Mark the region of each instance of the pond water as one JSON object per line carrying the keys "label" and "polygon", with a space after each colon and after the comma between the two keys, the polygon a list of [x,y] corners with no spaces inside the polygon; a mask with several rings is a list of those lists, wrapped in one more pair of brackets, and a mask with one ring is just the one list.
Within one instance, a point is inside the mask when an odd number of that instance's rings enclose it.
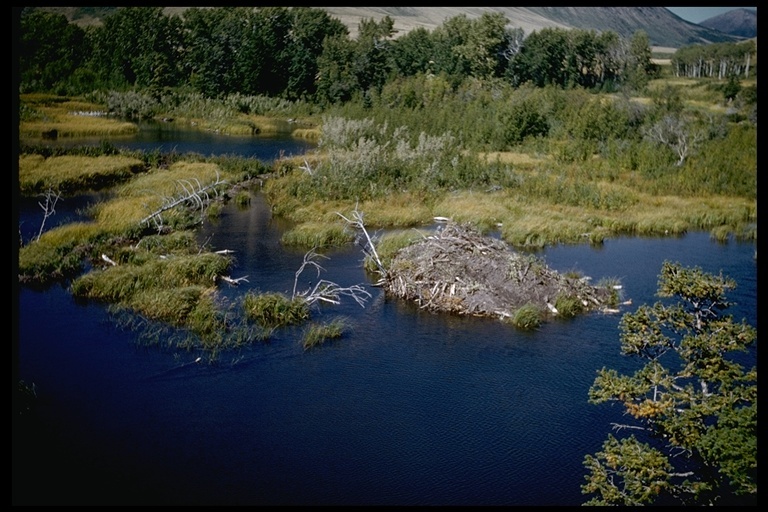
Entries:
{"label": "pond water", "polygon": [[[495,320],[428,313],[408,303],[387,298],[364,271],[359,246],[324,251],[322,277],[344,285],[363,284],[373,296],[364,308],[351,300],[313,310],[314,321],[345,317],[351,329],[340,339],[306,352],[300,344],[301,328],[278,330],[269,341],[222,354],[216,362],[195,362],[198,354],[161,346],[144,346],[135,333],[120,329],[103,305],[75,302],[64,287],[56,286],[42,292],[22,287],[18,290],[18,374],[27,383],[35,383],[38,399],[33,420],[14,433],[13,504],[194,505],[579,505],[584,499],[579,487],[584,481],[583,457],[600,449],[613,421],[623,420],[619,408],[587,404],[588,392],[598,370],[605,366],[628,373],[636,362],[619,354],[619,315],[592,314],[569,320],[549,322],[534,332],[523,332]],[[594,278],[619,277],[625,298],[634,300],[625,310],[658,300],[654,295],[662,261],[669,260],[734,277],[739,287],[729,296],[738,303],[728,312],[757,326],[757,265],[754,243],[714,243],[705,232],[662,239],[623,238],[607,240],[601,248],[558,245],[539,254],[556,271],[577,270]],[[249,290],[290,292],[305,251],[283,247],[279,241],[286,224],[272,217],[263,196],[256,191],[249,209],[228,205],[220,218],[201,227],[198,241],[212,248],[236,251],[231,277],[248,277],[240,286],[221,286],[221,295],[234,302]],[[315,279],[308,271],[299,284]]]}
{"label": "pond water", "polygon": [[[191,152],[205,156],[218,155],[236,155],[271,162],[282,155],[289,156],[303,153],[317,145],[313,142],[287,136],[233,136],[176,125],[172,123],[152,122],[141,122],[137,133],[133,135],[109,138],[109,142],[120,149],[150,151],[173,152],[183,154]],[[47,145],[69,147],[80,145],[92,145],[97,146],[105,139],[101,137],[78,137],[76,138],[61,138],[51,141],[45,141]]]}

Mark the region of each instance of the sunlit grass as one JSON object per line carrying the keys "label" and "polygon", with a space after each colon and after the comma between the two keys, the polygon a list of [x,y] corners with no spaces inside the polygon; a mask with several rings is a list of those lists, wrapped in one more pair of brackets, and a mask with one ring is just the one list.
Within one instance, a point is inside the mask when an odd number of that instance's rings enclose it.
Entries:
{"label": "sunlit grass", "polygon": [[487,232],[497,228],[511,214],[505,194],[464,191],[444,195],[442,199],[433,206],[434,216],[447,217],[458,223],[471,223],[478,231]]}
{"label": "sunlit grass", "polygon": [[[391,231],[382,235],[376,242],[376,250],[380,260],[385,268],[389,268],[393,259],[399,250],[423,239],[429,233],[414,229],[406,229],[404,230]],[[366,270],[375,271],[379,269],[374,262],[367,257],[365,261]]]}
{"label": "sunlit grass", "polygon": [[394,193],[382,198],[368,200],[360,203],[358,209],[365,213],[365,222],[377,227],[409,227],[431,222],[432,214],[432,209],[429,204],[429,200],[419,195],[407,192]]}
{"label": "sunlit grass", "polygon": [[71,223],[52,229],[42,234],[39,239],[20,248],[18,265],[19,281],[24,282],[38,282],[43,283],[63,277],[68,277],[79,271],[82,267],[83,252],[77,248],[86,246],[103,234],[102,227],[92,223]]}
{"label": "sunlit grass", "polygon": [[258,293],[248,292],[243,299],[243,309],[247,318],[258,323],[264,328],[277,328],[297,324],[309,319],[309,307],[304,299],[298,298],[292,299],[281,293],[275,292]]}
{"label": "sunlit grass", "polygon": [[27,195],[43,192],[49,188],[55,191],[64,191],[83,190],[103,188],[129,179],[139,172],[143,171],[144,165],[141,160],[121,155],[92,157],[67,155],[44,158],[40,155],[30,154],[19,155],[19,184],[21,193]]}
{"label": "sunlit grass", "polygon": [[48,137],[59,138],[89,136],[117,136],[134,134],[138,132],[138,125],[102,115],[87,115],[96,112],[104,112],[102,106],[86,102],[70,100],[58,97],[43,95],[24,95],[21,100],[34,112],[26,115],[19,123],[19,136],[23,138],[37,138]]}
{"label": "sunlit grass", "polygon": [[196,188],[200,185],[204,186],[218,179],[224,180],[234,176],[227,176],[219,166],[213,163],[203,162],[189,162],[183,161],[174,163],[169,169],[153,169],[146,173],[137,177],[119,188],[118,193],[123,196],[145,196],[149,195],[168,196],[183,193],[182,183],[189,187]]}
{"label": "sunlit grass", "polygon": [[354,240],[354,232],[338,221],[334,223],[326,222],[307,222],[299,224],[283,233],[281,240],[283,244],[290,246],[310,248],[315,247],[328,247],[339,246],[347,244]]}

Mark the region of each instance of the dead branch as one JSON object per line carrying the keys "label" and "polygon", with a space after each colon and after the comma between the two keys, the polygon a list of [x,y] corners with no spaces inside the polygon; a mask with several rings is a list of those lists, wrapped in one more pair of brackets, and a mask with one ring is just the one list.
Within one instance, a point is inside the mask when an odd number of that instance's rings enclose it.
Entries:
{"label": "dead branch", "polygon": [[116,266],[117,264],[116,262],[109,258],[106,254],[102,254],[101,256],[102,260],[112,265],[112,266]]}
{"label": "dead branch", "polygon": [[319,257],[328,258],[315,252],[314,248],[305,254],[303,262],[297,271],[295,277],[292,298],[301,297],[310,305],[319,302],[324,302],[334,304],[340,304],[341,296],[348,296],[353,298],[361,307],[365,307],[365,303],[372,295],[361,285],[354,285],[347,287],[338,286],[338,284],[324,279],[317,282],[314,287],[303,292],[297,292],[298,281],[300,276],[308,266],[315,267],[318,278],[323,268],[314,260]]}
{"label": "dead branch", "polygon": [[45,224],[48,218],[49,217],[55,214],[55,206],[61,196],[61,192],[54,193],[50,187],[45,195],[45,205],[38,201],[38,205],[42,208],[44,212],[44,216],[37,236],[35,240],[39,240],[43,232]]}
{"label": "dead branch", "polygon": [[317,277],[319,277],[320,273],[324,269],[314,260],[319,257],[328,259],[326,256],[316,253],[315,248],[311,248],[304,256],[303,262],[299,269],[296,271],[292,296],[294,298],[298,296],[302,296],[308,292],[308,290],[302,293],[297,291],[299,277],[303,272],[307,266],[311,266],[315,268],[317,273]]}
{"label": "dead branch", "polygon": [[338,212],[336,214],[353,227],[361,231],[366,239],[366,243],[363,248],[363,252],[373,260],[382,276],[386,275],[386,270],[379,257],[372,239],[365,227],[363,218],[364,214],[358,210],[357,205],[352,213],[351,219]]}
{"label": "dead branch", "polygon": [[312,169],[310,165],[306,159],[304,161],[304,165],[298,168],[302,170],[311,176],[314,174]]}
{"label": "dead branch", "polygon": [[325,302],[335,304],[340,304],[340,296],[347,296],[351,297],[363,308],[366,302],[372,295],[361,285],[354,285],[347,287],[342,287],[333,282],[325,280],[320,280],[311,291],[305,294],[300,294],[309,305],[319,302]]}
{"label": "dead branch", "polygon": [[173,196],[163,198],[162,206],[140,221],[140,225],[154,221],[158,227],[162,227],[162,213],[172,209],[180,205],[187,205],[200,210],[203,214],[206,206],[211,200],[209,193],[210,191],[217,195],[217,187],[228,182],[221,179],[217,171],[216,181],[204,186],[196,178],[191,180],[179,180],[175,183],[180,192]]}
{"label": "dead branch", "polygon": [[240,282],[248,282],[247,277],[249,276],[246,276],[238,278],[232,278],[228,276],[219,276],[221,279],[230,284],[235,286],[239,285]]}

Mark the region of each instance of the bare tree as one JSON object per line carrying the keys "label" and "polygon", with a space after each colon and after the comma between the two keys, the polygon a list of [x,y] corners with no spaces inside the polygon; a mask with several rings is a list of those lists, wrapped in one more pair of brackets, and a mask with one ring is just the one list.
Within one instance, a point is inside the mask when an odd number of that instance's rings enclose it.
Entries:
{"label": "bare tree", "polygon": [[703,139],[703,133],[690,127],[689,123],[679,116],[667,115],[646,130],[645,135],[651,140],[664,145],[671,149],[677,156],[676,166],[682,166],[685,160],[696,148]]}
{"label": "bare tree", "polygon": [[44,216],[38,233],[35,240],[39,240],[43,232],[45,224],[48,218],[56,213],[55,208],[56,204],[61,196],[61,192],[54,193],[50,187],[45,194],[45,204],[38,202],[38,205],[44,210]]}

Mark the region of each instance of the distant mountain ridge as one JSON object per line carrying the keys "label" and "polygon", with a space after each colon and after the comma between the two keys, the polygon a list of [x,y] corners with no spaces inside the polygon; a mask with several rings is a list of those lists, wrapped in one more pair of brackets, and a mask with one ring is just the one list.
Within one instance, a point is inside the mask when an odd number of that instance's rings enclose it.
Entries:
{"label": "distant mountain ridge", "polygon": [[756,11],[742,8],[740,9],[734,9],[725,13],[713,17],[701,22],[700,25],[726,34],[747,38],[752,38],[757,36],[757,16]]}
{"label": "distant mountain ridge", "polygon": [[545,28],[573,28],[603,31],[611,30],[624,37],[630,37],[636,30],[645,30],[652,46],[675,48],[692,44],[739,41],[739,37],[689,22],[677,16],[664,7],[317,7],[325,10],[348,26],[352,35],[356,34],[360,19],[367,18],[380,19],[387,15],[395,21],[394,28],[403,34],[419,26],[432,30],[451,17],[462,14],[471,19],[481,16],[483,12],[499,12],[505,15],[512,26],[522,28],[526,34]]}
{"label": "distant mountain ridge", "polygon": [[[646,31],[652,46],[674,48],[695,44],[737,41],[744,37],[753,37],[723,31],[715,21],[710,26],[698,25],[682,19],[664,7],[403,7],[311,7],[325,10],[347,26],[351,36],[355,38],[360,21],[364,19],[381,20],[385,15],[394,19],[394,28],[402,35],[418,27],[434,30],[449,18],[463,14],[471,19],[478,18],[485,12],[499,12],[505,15],[512,26],[522,28],[526,34],[545,28],[573,28],[602,31],[611,30],[624,37],[629,37],[637,30]],[[62,13],[72,22],[82,25],[100,24],[100,17],[109,14],[117,7],[41,7],[43,9]],[[187,7],[167,7],[163,10],[169,14],[181,14]]]}

